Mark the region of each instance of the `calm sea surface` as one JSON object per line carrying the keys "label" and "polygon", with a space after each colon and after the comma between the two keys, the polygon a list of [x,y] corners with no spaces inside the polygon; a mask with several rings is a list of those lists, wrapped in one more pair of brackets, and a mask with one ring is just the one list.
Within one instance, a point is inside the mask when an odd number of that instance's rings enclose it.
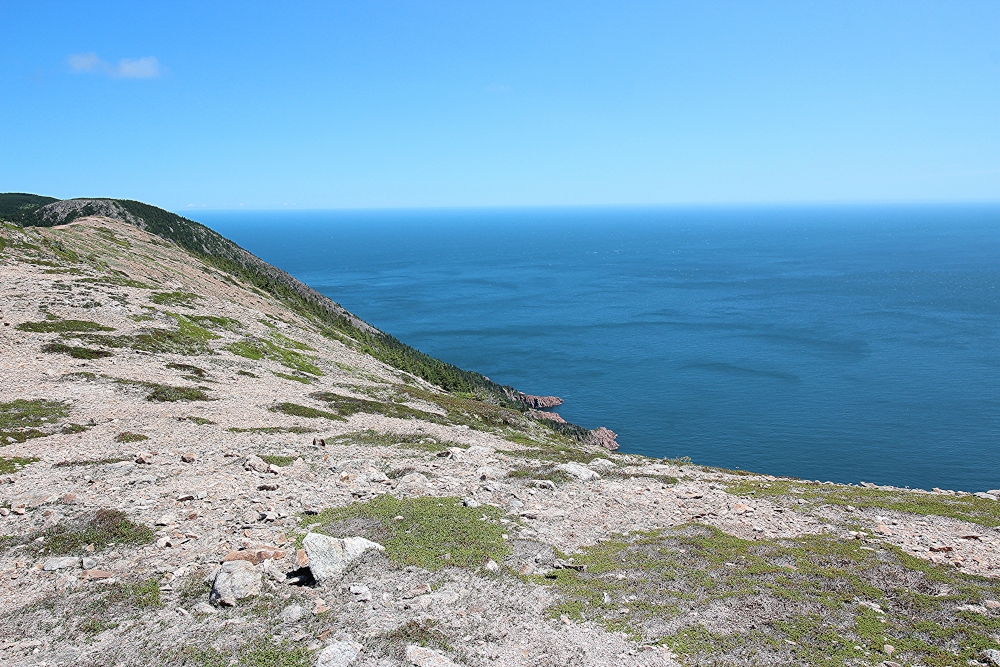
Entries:
{"label": "calm sea surface", "polygon": [[930,207],[690,209],[530,209],[328,212],[206,212],[193,216],[345,306],[369,322],[427,353],[533,394],[559,394],[567,401],[558,411],[569,420],[591,428],[604,425],[618,432],[623,451],[656,456],[689,456],[699,463],[814,479],[976,490],[1000,489],[1000,207]]}

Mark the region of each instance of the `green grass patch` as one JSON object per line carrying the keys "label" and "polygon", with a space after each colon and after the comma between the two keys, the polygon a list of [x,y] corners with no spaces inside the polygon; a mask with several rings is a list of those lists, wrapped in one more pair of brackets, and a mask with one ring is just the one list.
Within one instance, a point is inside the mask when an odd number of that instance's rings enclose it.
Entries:
{"label": "green grass patch", "polygon": [[285,379],[308,385],[313,383],[315,379],[304,374],[302,375],[294,375],[277,372],[273,372],[273,375]]}
{"label": "green grass patch", "polygon": [[296,643],[286,642],[278,642],[269,637],[253,639],[240,653],[237,663],[238,667],[309,667],[312,663],[312,651]]}
{"label": "green grass patch", "polygon": [[318,376],[325,375],[315,364],[315,359],[300,352],[282,347],[267,339],[260,339],[248,338],[248,339],[226,345],[225,349],[240,356],[254,360],[270,359],[288,368]]}
{"label": "green grass patch", "polygon": [[316,432],[316,430],[311,428],[296,426],[289,427],[277,426],[268,426],[266,427],[230,427],[226,429],[228,432],[237,433],[256,433],[269,434],[288,433],[303,434]]}
{"label": "green grass patch", "polygon": [[81,278],[77,282],[129,288],[150,289],[154,289],[151,285],[135,280],[123,275],[107,275],[105,276]]}
{"label": "green grass patch", "polygon": [[[921,561],[888,544],[870,551],[861,542],[820,535],[781,540],[742,540],[707,526],[689,525],[678,528],[616,536],[572,555],[572,563],[585,570],[560,569],[532,580],[552,586],[561,600],[549,609],[550,615],[595,622],[610,630],[627,632],[636,640],[667,644],[688,664],[794,664],[844,666],[885,660],[881,646],[891,643],[898,651],[892,658],[906,664],[945,665],[964,664],[986,648],[1000,648],[995,636],[1000,620],[971,612],[955,612],[957,606],[998,598],[1000,582],[964,574],[954,568]],[[722,627],[712,618],[720,606],[727,610]],[[880,605],[882,613],[864,605]]]}
{"label": "green grass patch", "polygon": [[427,412],[396,403],[386,403],[364,399],[349,397],[330,392],[317,392],[309,395],[313,398],[323,402],[340,416],[345,417],[361,412],[405,419],[418,419],[440,423],[444,421],[440,415]]}
{"label": "green grass patch", "polygon": [[51,434],[59,420],[69,415],[70,405],[66,402],[37,399],[31,400],[18,399],[8,402],[0,403],[0,445],[16,442],[20,443],[33,438],[44,437]]}
{"label": "green grass patch", "polygon": [[206,418],[195,416],[187,416],[185,417],[179,417],[178,420],[181,421],[189,421],[194,423],[198,425],[213,425],[217,423]]}
{"label": "green grass patch", "polygon": [[289,402],[283,402],[268,409],[273,412],[285,414],[290,416],[310,418],[322,418],[334,421],[346,421],[343,417],[337,414]]}
{"label": "green grass patch", "polygon": [[876,508],[920,515],[932,515],[948,517],[992,527],[1000,526],[1000,503],[970,495],[956,496],[905,491],[890,491],[860,487],[826,485],[794,480],[779,480],[768,482],[749,480],[740,480],[727,484],[727,491],[734,495],[770,498],[778,496],[807,499],[816,504],[824,504],[862,508]]}
{"label": "green grass patch", "polygon": [[193,293],[181,291],[174,291],[172,292],[160,292],[154,293],[150,296],[150,300],[155,304],[169,306],[179,306],[193,308],[195,304],[201,297]]}
{"label": "green grass patch", "polygon": [[22,468],[35,462],[39,461],[39,459],[34,457],[0,457],[0,474],[8,474],[16,472]]}
{"label": "green grass patch", "polygon": [[191,356],[212,354],[211,348],[207,345],[207,341],[218,338],[219,336],[191,321],[188,317],[175,313],[166,313],[177,322],[177,329],[151,329],[131,335],[117,336],[94,334],[82,334],[87,341],[115,348],[125,348],[154,353],[173,353]]}
{"label": "green grass patch", "polygon": [[383,545],[387,557],[398,566],[414,565],[433,571],[449,566],[480,568],[489,558],[501,563],[511,550],[502,536],[504,529],[499,520],[506,515],[501,509],[486,505],[475,508],[464,507],[458,498],[423,497],[398,499],[389,495],[382,495],[368,502],[325,510],[317,516],[303,516],[303,524],[320,522],[322,532],[338,538],[360,534]]}
{"label": "green grass patch", "polygon": [[269,464],[275,465],[281,467],[285,467],[291,465],[297,460],[298,456],[272,455],[260,455],[260,458]]}
{"label": "green grass patch", "polygon": [[95,550],[101,550],[112,545],[138,546],[152,542],[155,536],[153,531],[147,526],[133,522],[120,510],[99,509],[84,523],[62,523],[30,534],[22,539],[21,543],[30,545],[31,549],[40,555],[79,554],[86,545],[94,545]]}
{"label": "green grass patch", "polygon": [[207,389],[200,387],[182,387],[141,381],[116,378],[115,382],[122,386],[134,386],[141,387],[148,391],[146,400],[154,402],[200,401],[210,401],[215,400],[206,393]]}
{"label": "green grass patch", "polygon": [[131,460],[131,457],[105,457],[107,458],[71,461],[63,461],[53,464],[53,467],[71,467],[95,465],[99,465],[112,464]]}
{"label": "green grass patch", "polygon": [[508,473],[507,477],[512,479],[527,480],[548,480],[558,484],[569,482],[574,480],[568,474],[551,466],[544,466],[536,468],[524,468],[512,470]]}
{"label": "green grass patch", "polygon": [[25,322],[16,326],[18,330],[37,333],[56,333],[79,332],[114,331],[113,327],[105,326],[95,322],[82,320],[64,320],[58,319],[35,322]]}
{"label": "green grass patch", "polygon": [[226,330],[234,332],[238,332],[244,328],[243,323],[235,319],[222,316],[202,315],[188,315],[188,319],[200,326],[207,328],[218,330]]}
{"label": "green grass patch", "polygon": [[83,425],[74,423],[64,424],[60,431],[61,433],[69,435],[70,434],[79,434],[87,431],[95,424],[91,423],[90,425]]}
{"label": "green grass patch", "polygon": [[113,439],[117,442],[122,443],[128,443],[144,441],[149,439],[149,437],[143,434],[130,432],[121,432]]}
{"label": "green grass patch", "polygon": [[66,354],[74,358],[91,360],[113,356],[113,352],[79,346],[73,346],[57,342],[53,342],[45,345],[41,348],[41,352],[57,354]]}
{"label": "green grass patch", "polygon": [[573,462],[586,464],[597,458],[608,458],[595,448],[591,449],[581,447],[576,447],[563,443],[549,447],[531,447],[520,450],[497,450],[503,454],[514,457],[531,460],[546,461],[554,463],[564,463]]}

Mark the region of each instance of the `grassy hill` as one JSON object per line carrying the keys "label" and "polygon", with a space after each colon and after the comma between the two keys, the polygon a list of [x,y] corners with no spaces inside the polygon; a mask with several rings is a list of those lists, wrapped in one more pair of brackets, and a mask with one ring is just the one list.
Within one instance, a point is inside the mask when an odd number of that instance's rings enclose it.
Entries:
{"label": "grassy hill", "polygon": [[285,272],[265,262],[202,224],[154,206],[133,200],[99,198],[62,200],[23,193],[2,193],[0,197],[0,218],[24,226],[48,227],[67,224],[83,217],[98,215],[113,218],[133,225],[174,243],[211,265],[281,300],[300,314],[309,318],[327,335],[356,347],[385,363],[431,382],[449,391],[467,393],[497,405],[520,409],[526,408],[515,389],[495,383],[478,373],[462,369],[421,352],[368,324],[325,296],[308,287]]}

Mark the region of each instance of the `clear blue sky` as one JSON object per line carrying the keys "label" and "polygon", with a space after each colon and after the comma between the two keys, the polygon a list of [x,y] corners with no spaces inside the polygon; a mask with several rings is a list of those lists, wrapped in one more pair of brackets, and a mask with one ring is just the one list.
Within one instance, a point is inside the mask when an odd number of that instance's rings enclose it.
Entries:
{"label": "clear blue sky", "polygon": [[665,2],[245,2],[57,2],[0,0],[0,191],[31,191],[60,197],[107,196],[136,198],[180,211],[207,208],[310,208],[433,206],[899,201],[1000,201],[1000,2],[847,2]]}

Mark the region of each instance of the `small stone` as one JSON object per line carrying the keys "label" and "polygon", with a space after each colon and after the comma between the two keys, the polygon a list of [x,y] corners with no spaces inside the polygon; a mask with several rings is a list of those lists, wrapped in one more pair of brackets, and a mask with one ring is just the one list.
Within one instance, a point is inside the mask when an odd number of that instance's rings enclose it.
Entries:
{"label": "small stone", "polygon": [[309,532],[303,540],[303,546],[309,559],[309,566],[312,573],[317,582],[321,583],[341,573],[349,562],[354,560],[370,549],[384,550],[383,546],[360,537],[349,537],[344,539],[334,538],[317,533]]}
{"label": "small stone", "polygon": [[238,600],[249,597],[259,595],[262,589],[262,575],[250,562],[243,560],[224,562],[215,578],[210,596],[210,602],[217,605],[234,606]]}
{"label": "small stone", "polygon": [[255,455],[251,455],[244,460],[243,466],[246,471],[251,471],[263,473],[268,471],[268,464],[261,458]]}
{"label": "small stone", "polygon": [[155,526],[168,526],[176,522],[176,516],[169,514],[165,514],[158,518],[155,522]]}
{"label": "small stone", "polygon": [[251,524],[256,522],[261,519],[262,514],[258,511],[253,509],[248,509],[241,514],[241,521],[245,524]]}
{"label": "small stone", "polygon": [[86,570],[91,570],[97,567],[97,560],[93,558],[89,557],[83,557],[81,560],[81,567]]}
{"label": "small stone", "polygon": [[738,514],[744,514],[750,509],[749,506],[743,503],[736,503],[731,508],[733,513]]}
{"label": "small stone", "polygon": [[470,508],[478,508],[481,504],[475,498],[469,497],[465,497],[462,501],[463,506]]}
{"label": "small stone", "polygon": [[22,505],[20,506],[16,506],[12,508],[11,507],[11,512],[15,514],[16,515],[24,515],[26,512],[26,508]]}
{"label": "small stone", "polygon": [[267,483],[258,485],[257,490],[264,491],[274,491],[279,488],[278,484],[272,483]]}
{"label": "small stone", "polygon": [[1000,609],[1000,601],[989,599],[983,601],[983,606],[989,609],[995,610],[996,609]]}
{"label": "small stone", "polygon": [[8,508],[4,507],[0,507],[0,516],[4,516],[5,517],[9,515],[10,514],[10,510]]}
{"label": "small stone", "polygon": [[194,500],[196,496],[192,493],[188,492],[187,493],[183,493],[177,496],[176,500],[180,502],[186,502]]}
{"label": "small stone", "polygon": [[372,600],[372,595],[368,586],[361,584],[354,584],[349,587],[349,592],[353,594],[359,602],[366,602]]}
{"label": "small stone", "polygon": [[45,561],[42,569],[46,571],[51,571],[69,568],[74,568],[78,566],[80,562],[80,559],[75,557],[58,557],[54,558],[51,558]]}
{"label": "small stone", "polygon": [[158,539],[156,543],[157,547],[163,549],[172,546],[171,538],[167,537],[163,537]]}
{"label": "small stone", "polygon": [[987,663],[996,667],[1000,667],[1000,650],[994,649],[987,649],[982,652],[981,656]]}
{"label": "small stone", "polygon": [[409,663],[418,667],[457,667],[457,665],[442,653],[428,648],[412,645],[408,645],[405,650],[405,655],[406,659]]}
{"label": "small stone", "polygon": [[199,614],[216,614],[216,609],[206,602],[203,601],[198,603],[193,607],[192,612]]}
{"label": "small stone", "polygon": [[430,593],[432,589],[429,583],[423,583],[411,589],[403,595],[403,599],[411,599],[418,596],[425,594]]}
{"label": "small stone", "polygon": [[197,511],[191,511],[185,516],[185,520],[194,520],[198,518],[199,516],[199,512]]}
{"label": "small stone", "polygon": [[346,667],[354,663],[357,659],[362,646],[352,641],[346,640],[332,643],[326,647],[318,654],[317,658],[316,667]]}
{"label": "small stone", "polygon": [[304,608],[297,604],[293,604],[283,609],[278,618],[284,623],[295,623],[302,619],[305,613]]}
{"label": "small stone", "polygon": [[476,470],[476,476],[481,480],[498,480],[506,476],[503,470],[490,466],[483,466]]}
{"label": "small stone", "polygon": [[323,598],[316,598],[315,603],[313,610],[313,615],[318,615],[326,612],[330,610],[330,607],[328,606]]}
{"label": "small stone", "polygon": [[885,644],[883,647],[883,651],[886,655],[891,656],[895,651],[895,647],[889,644]]}
{"label": "small stone", "polygon": [[532,483],[535,487],[542,489],[550,490],[554,491],[556,487],[554,482],[550,480],[533,480]]}
{"label": "small stone", "polygon": [[892,532],[890,528],[883,524],[878,524],[874,531],[884,535],[891,536]]}
{"label": "small stone", "polygon": [[560,470],[573,477],[581,481],[588,481],[601,479],[601,476],[593,470],[581,464],[573,462],[557,465],[556,470]]}
{"label": "small stone", "polygon": [[280,474],[281,470],[282,469],[278,466],[274,464],[269,464],[267,469],[267,473],[268,472],[275,475]]}
{"label": "small stone", "polygon": [[302,567],[306,567],[309,563],[309,558],[305,549],[299,549],[296,553],[296,565],[301,568]]}
{"label": "small stone", "polygon": [[79,504],[80,500],[78,495],[74,493],[65,493],[61,499],[61,503],[71,505]]}
{"label": "small stone", "polygon": [[492,559],[488,559],[484,565],[485,569],[491,572],[497,572],[500,570],[500,566]]}
{"label": "small stone", "polygon": [[153,462],[153,455],[149,453],[142,453],[137,455],[135,459],[135,464],[147,465],[151,465]]}
{"label": "small stone", "polygon": [[180,456],[182,462],[187,463],[194,463],[197,457],[195,453],[185,453]]}

